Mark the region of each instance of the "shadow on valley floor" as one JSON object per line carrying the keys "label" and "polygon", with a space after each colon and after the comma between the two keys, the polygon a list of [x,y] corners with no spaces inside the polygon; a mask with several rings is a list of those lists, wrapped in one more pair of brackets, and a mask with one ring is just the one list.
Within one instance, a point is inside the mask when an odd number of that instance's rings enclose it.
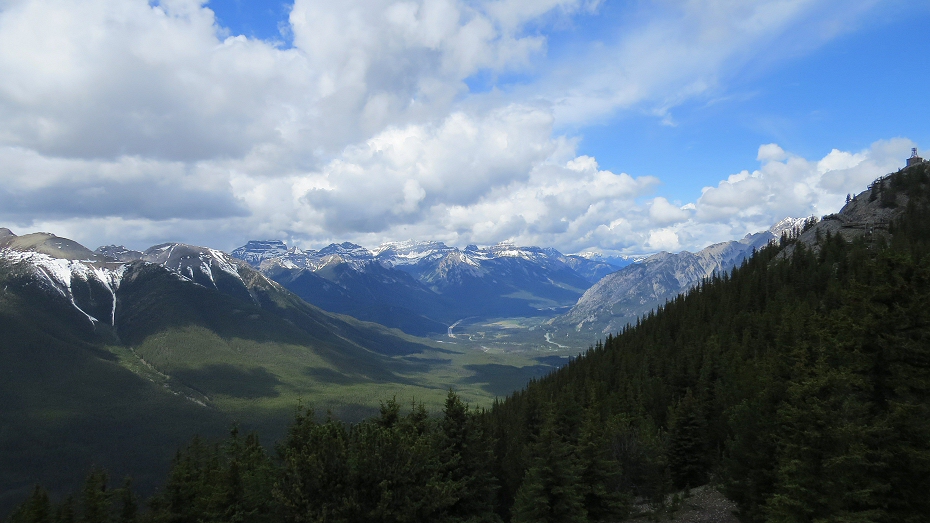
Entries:
{"label": "shadow on valley floor", "polygon": [[551,355],[549,356],[543,356],[534,358],[535,360],[544,365],[548,365],[553,367],[558,368],[568,363],[570,358],[567,356]]}
{"label": "shadow on valley floor", "polygon": [[515,391],[523,388],[531,379],[543,376],[553,371],[555,367],[547,365],[538,365],[519,367],[497,364],[477,364],[464,366],[466,369],[475,372],[475,375],[462,379],[463,383],[479,385],[485,391],[496,396],[505,397]]}
{"label": "shadow on valley floor", "polygon": [[352,385],[370,382],[371,380],[363,376],[350,376],[329,368],[311,367],[304,368],[303,374],[315,380],[326,384],[343,385]]}
{"label": "shadow on valley floor", "polygon": [[278,397],[279,393],[276,388],[281,382],[278,377],[264,368],[256,367],[245,369],[227,364],[214,364],[196,369],[186,369],[174,371],[174,376],[188,386],[205,394],[220,394],[237,398],[252,399]]}

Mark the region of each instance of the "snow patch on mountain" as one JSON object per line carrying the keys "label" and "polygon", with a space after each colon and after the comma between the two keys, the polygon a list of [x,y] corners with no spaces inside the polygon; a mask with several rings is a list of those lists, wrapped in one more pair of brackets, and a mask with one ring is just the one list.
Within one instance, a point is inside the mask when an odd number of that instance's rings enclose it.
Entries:
{"label": "snow patch on mountain", "polygon": [[168,243],[151,247],[143,253],[142,260],[148,262],[157,264],[188,280],[199,283],[198,275],[203,275],[211,284],[216,285],[214,270],[220,270],[241,281],[242,279],[237,268],[235,259],[224,252],[214,249],[195,246],[179,243]]}
{"label": "snow patch on mountain", "polygon": [[10,249],[1,249],[0,257],[13,263],[25,265],[32,268],[34,273],[49,289],[57,292],[70,302],[72,306],[83,314],[93,323],[100,321],[85,311],[77,304],[72,290],[76,279],[85,282],[95,281],[104,287],[110,292],[112,301],[110,324],[115,325],[116,294],[126,268],[125,264],[113,267],[99,266],[92,265],[96,260],[71,260],[53,257],[49,255],[32,251],[18,251]]}

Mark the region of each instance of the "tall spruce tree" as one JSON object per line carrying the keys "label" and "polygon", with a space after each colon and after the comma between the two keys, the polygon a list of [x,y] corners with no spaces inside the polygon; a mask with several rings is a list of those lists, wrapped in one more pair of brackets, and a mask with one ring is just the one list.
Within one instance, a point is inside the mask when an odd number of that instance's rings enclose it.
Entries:
{"label": "tall spruce tree", "polygon": [[708,478],[708,447],[706,422],[703,406],[694,396],[689,388],[683,397],[673,409],[669,417],[668,456],[668,462],[674,486],[680,489],[695,487],[705,484]]}
{"label": "tall spruce tree", "polygon": [[571,523],[587,521],[580,467],[573,448],[557,433],[554,413],[550,411],[546,415],[539,434],[531,446],[531,459],[522,483],[517,491],[512,511],[512,523]]}
{"label": "tall spruce tree", "polygon": [[35,485],[31,494],[11,515],[9,521],[11,523],[52,523],[52,506],[47,491],[39,485]]}

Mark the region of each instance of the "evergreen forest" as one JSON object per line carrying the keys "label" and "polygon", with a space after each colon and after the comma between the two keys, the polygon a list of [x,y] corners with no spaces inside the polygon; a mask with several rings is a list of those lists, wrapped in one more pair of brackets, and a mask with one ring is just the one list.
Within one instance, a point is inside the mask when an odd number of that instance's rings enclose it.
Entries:
{"label": "evergreen forest", "polygon": [[811,219],[803,228],[760,250],[732,272],[713,277],[616,334],[608,336],[563,367],[484,409],[471,408],[450,391],[442,412],[432,415],[421,405],[385,400],[377,416],[352,425],[299,406],[283,441],[264,447],[256,434],[242,435],[235,427],[222,443],[195,439],[177,452],[162,488],[144,500],[134,493],[131,479],[108,478],[104,470],[91,470],[83,487],[64,499],[51,499],[41,485],[6,519],[9,523],[132,522],[549,522],[621,521],[633,518],[661,519],[673,508],[675,496],[708,484],[736,503],[741,522],[918,522],[930,519],[930,168],[924,163],[882,178],[870,188],[868,199],[894,219],[847,238]]}

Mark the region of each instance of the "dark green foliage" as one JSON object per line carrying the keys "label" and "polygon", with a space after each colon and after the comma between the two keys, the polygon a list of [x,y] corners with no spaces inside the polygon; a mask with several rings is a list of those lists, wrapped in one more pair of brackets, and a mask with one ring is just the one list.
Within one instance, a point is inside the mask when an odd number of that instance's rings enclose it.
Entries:
{"label": "dark green foliage", "polygon": [[668,464],[672,474],[673,486],[679,489],[689,488],[705,484],[708,478],[707,437],[706,415],[699,401],[695,398],[689,388],[685,395],[678,403],[672,411],[669,417],[668,453]]}
{"label": "dark green foliage", "polygon": [[454,392],[450,391],[439,423],[438,444],[438,452],[440,463],[440,475],[455,489],[457,498],[447,510],[448,522],[495,522],[500,520],[494,512],[494,503],[498,484],[492,473],[492,465],[494,458],[491,446],[480,417],[471,412],[468,406],[461,401]]}
{"label": "dark green foliage", "polygon": [[165,490],[151,501],[153,520],[180,523],[242,521],[255,522],[270,521],[272,517],[271,489],[275,478],[275,468],[254,434],[247,436],[244,441],[240,438],[238,429],[234,427],[225,446],[208,444],[196,437],[188,447],[175,456]]}
{"label": "dark green foliage", "polygon": [[52,523],[52,506],[47,492],[41,486],[35,486],[31,495],[10,517],[10,523]]}
{"label": "dark green foliage", "polygon": [[96,469],[91,471],[85,482],[81,503],[83,511],[80,521],[83,523],[106,523],[109,519],[110,503],[109,494],[107,491],[107,475],[103,470]]}
{"label": "dark green foliage", "polygon": [[589,519],[593,521],[612,521],[626,518],[630,510],[631,492],[622,486],[623,472],[611,442],[606,440],[605,436],[608,432],[599,415],[596,403],[585,410],[585,416],[577,448],[583,494],[584,507]]}
{"label": "dark green foliage", "polygon": [[512,522],[523,523],[539,522],[543,523],[580,522],[588,521],[584,503],[584,488],[581,481],[581,467],[572,446],[557,433],[554,416],[546,417],[539,434],[529,449],[530,456],[527,470],[515,497]]}
{"label": "dark green foliage", "polygon": [[317,422],[312,411],[299,410],[286,439],[278,448],[281,468],[273,493],[285,519],[296,522],[362,522],[497,521],[493,509],[494,479],[489,472],[491,461],[490,446],[474,414],[451,392],[442,417],[438,419],[430,418],[422,405],[414,404],[408,413],[402,414],[400,405],[394,400],[383,403],[379,416],[350,427],[330,418],[321,424]]}
{"label": "dark green foliage", "polygon": [[138,516],[138,504],[136,496],[132,490],[132,483],[131,479],[127,477],[124,481],[123,487],[118,491],[119,511],[117,519],[117,523],[136,523]]}
{"label": "dark green foliage", "polygon": [[68,496],[62,503],[58,505],[56,512],[56,523],[74,523],[77,519],[75,508],[74,497]]}
{"label": "dark green foliage", "polygon": [[348,432],[343,424],[331,419],[322,424],[316,422],[312,411],[299,410],[283,444],[277,449],[283,467],[273,490],[274,499],[281,505],[286,520],[296,522],[335,521],[347,521],[357,507],[351,490],[348,457]]}

